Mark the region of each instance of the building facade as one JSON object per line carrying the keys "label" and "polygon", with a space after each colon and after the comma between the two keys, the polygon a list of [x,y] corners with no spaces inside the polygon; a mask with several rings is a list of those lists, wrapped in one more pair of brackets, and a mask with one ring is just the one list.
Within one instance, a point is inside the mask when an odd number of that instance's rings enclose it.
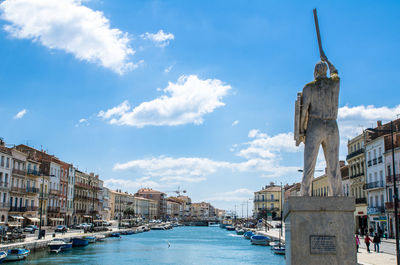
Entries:
{"label": "building facade", "polygon": [[261,190],[254,193],[254,212],[256,218],[264,218],[271,217],[272,219],[281,218],[282,188],[271,183],[269,186],[266,186]]}
{"label": "building facade", "polygon": [[367,199],[366,193],[364,189],[364,184],[366,183],[365,172],[365,147],[364,142],[365,134],[361,134],[348,141],[348,154],[346,158],[349,167],[350,183],[350,196],[355,197],[356,208],[355,215],[355,223],[356,231],[364,231],[368,228],[367,205]]}
{"label": "building facade", "polygon": [[158,191],[148,188],[142,188],[141,190],[140,188],[134,196],[141,197],[157,201],[158,205],[157,214],[154,219],[166,219],[166,194],[162,192]]}

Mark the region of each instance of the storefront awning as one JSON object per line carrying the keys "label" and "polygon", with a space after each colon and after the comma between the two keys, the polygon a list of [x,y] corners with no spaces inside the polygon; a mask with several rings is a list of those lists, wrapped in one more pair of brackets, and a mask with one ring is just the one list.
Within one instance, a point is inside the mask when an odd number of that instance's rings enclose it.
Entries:
{"label": "storefront awning", "polygon": [[10,216],[13,218],[19,220],[24,219],[24,217],[20,216]]}
{"label": "storefront awning", "polygon": [[33,222],[40,222],[40,219],[35,217],[25,217],[28,219]]}
{"label": "storefront awning", "polygon": [[48,218],[52,221],[64,221],[64,218]]}

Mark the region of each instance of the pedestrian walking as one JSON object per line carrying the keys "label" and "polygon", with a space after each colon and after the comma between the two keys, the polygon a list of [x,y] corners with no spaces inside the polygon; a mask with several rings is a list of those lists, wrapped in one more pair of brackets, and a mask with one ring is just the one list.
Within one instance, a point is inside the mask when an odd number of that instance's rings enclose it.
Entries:
{"label": "pedestrian walking", "polygon": [[370,253],[370,249],[369,246],[370,248],[370,243],[373,242],[369,236],[368,237],[368,233],[365,237],[364,241],[366,245],[368,253],[369,251]]}
{"label": "pedestrian walking", "polygon": [[379,245],[381,242],[381,241],[380,237],[378,233],[375,233],[375,235],[373,239],[374,247],[374,251],[378,253],[379,253]]}
{"label": "pedestrian walking", "polygon": [[359,252],[360,240],[358,236],[358,234],[356,234],[355,237],[356,242],[357,254]]}

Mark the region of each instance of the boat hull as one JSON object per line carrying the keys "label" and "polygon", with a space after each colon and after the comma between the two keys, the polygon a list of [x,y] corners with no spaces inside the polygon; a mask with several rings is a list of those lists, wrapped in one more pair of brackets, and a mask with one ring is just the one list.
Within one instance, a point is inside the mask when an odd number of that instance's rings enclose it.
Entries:
{"label": "boat hull", "polygon": [[89,241],[85,239],[79,238],[73,238],[72,241],[72,246],[75,247],[80,247],[87,246],[89,243]]}
{"label": "boat hull", "polygon": [[17,251],[14,250],[16,249],[12,249],[10,250],[9,250],[5,259],[5,261],[17,261],[26,259],[30,252],[30,250],[24,249],[20,249]]}

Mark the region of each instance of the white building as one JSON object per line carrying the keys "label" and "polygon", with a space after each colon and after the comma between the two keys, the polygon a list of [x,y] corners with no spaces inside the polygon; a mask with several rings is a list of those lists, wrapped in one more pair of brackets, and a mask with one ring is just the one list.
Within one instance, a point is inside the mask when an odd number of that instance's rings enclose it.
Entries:
{"label": "white building", "polygon": [[9,202],[10,181],[12,172],[12,156],[11,152],[9,148],[5,147],[5,144],[1,138],[0,141],[0,222],[7,222],[8,218]]}
{"label": "white building", "polygon": [[[394,197],[393,182],[393,163],[392,154],[391,139],[390,135],[385,135],[385,147],[384,156],[386,177],[387,191],[387,201],[385,204],[385,208],[387,213],[388,221],[387,225],[389,237],[394,238],[394,227],[395,223],[394,212],[394,202],[393,195]],[[395,173],[396,187],[399,192],[400,172],[400,132],[395,135],[394,147],[395,167]],[[400,192],[397,194],[400,195]]]}
{"label": "white building", "polygon": [[70,165],[68,172],[68,176],[67,193],[67,212],[66,223],[67,225],[71,225],[73,223],[74,205],[74,195],[75,175],[75,168],[72,166],[74,165]]}
{"label": "white building", "polygon": [[50,206],[53,210],[56,208],[60,207],[59,199],[60,189],[60,179],[61,165],[58,164],[51,160],[50,165],[50,187],[49,208]]}
{"label": "white building", "polygon": [[368,219],[369,227],[374,229],[376,231],[380,230],[385,231],[387,227],[387,218],[385,213],[386,191],[385,169],[385,165],[383,153],[384,149],[384,137],[382,136],[369,141],[366,145],[366,183],[363,189],[368,192],[368,210],[367,208],[368,215]]}

